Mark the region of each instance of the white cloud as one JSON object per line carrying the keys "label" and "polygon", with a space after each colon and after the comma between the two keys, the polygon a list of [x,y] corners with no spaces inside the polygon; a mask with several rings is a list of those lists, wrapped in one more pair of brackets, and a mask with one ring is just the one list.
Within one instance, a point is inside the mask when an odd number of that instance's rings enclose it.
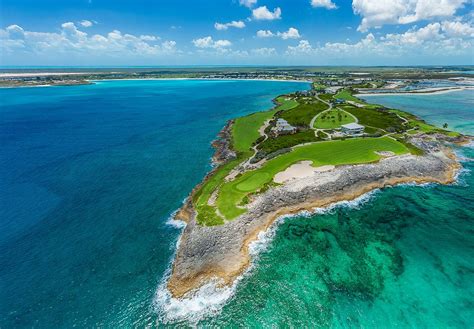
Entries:
{"label": "white cloud", "polygon": [[252,10],[252,15],[254,19],[259,20],[271,20],[280,19],[281,17],[281,10],[279,7],[275,8],[272,13],[266,6],[262,6]]}
{"label": "white cloud", "polygon": [[220,23],[216,22],[214,26],[216,30],[226,30],[230,27],[232,27],[241,29],[245,27],[246,26],[244,22],[242,21],[231,21],[233,22],[225,23]]}
{"label": "white cloud", "polygon": [[257,3],[257,0],[239,0],[240,5],[250,8]]}
{"label": "white cloud", "polygon": [[289,31],[282,32],[278,32],[277,35],[283,39],[285,40],[288,39],[297,39],[301,38],[301,37],[298,30],[295,28],[291,27],[287,30]]}
{"label": "white cloud", "polygon": [[166,41],[162,43],[162,48],[167,51],[170,52],[174,52],[176,49],[176,45],[177,45],[176,41],[170,40],[171,41]]}
{"label": "white cloud", "polygon": [[7,35],[9,35],[11,39],[23,39],[24,37],[24,29],[17,25],[11,25],[6,28]]}
{"label": "white cloud", "polygon": [[297,46],[288,46],[287,51],[286,53],[290,55],[301,54],[309,54],[313,52],[315,50],[311,45],[308,40],[301,40]]}
{"label": "white cloud", "polygon": [[387,24],[406,24],[418,21],[442,17],[452,17],[458,9],[462,8],[464,4],[471,0],[353,0],[352,5],[354,13],[361,16],[362,20],[358,30],[364,32],[371,28],[377,28]]}
{"label": "white cloud", "polygon": [[192,41],[195,47],[200,48],[211,48],[218,49],[228,47],[229,47],[233,44],[228,40],[216,40],[214,41],[211,36],[195,39]]}
{"label": "white cloud", "polygon": [[364,38],[354,43],[346,42],[330,42],[318,47],[314,47],[306,40],[301,40],[297,46],[288,46],[286,54],[292,56],[319,56],[323,58],[341,59],[345,60],[357,58],[383,58],[388,59],[414,57],[419,56],[443,58],[455,56],[468,56],[472,53],[472,49],[474,45],[474,27],[469,23],[465,23],[454,21],[445,21],[441,22],[430,23],[423,27],[419,28],[413,28],[403,33],[390,33],[377,38],[371,33],[367,34]]}
{"label": "white cloud", "polygon": [[263,47],[263,48],[252,49],[252,53],[258,56],[268,57],[271,56],[276,55],[276,49],[274,48],[267,48]]}
{"label": "white cloud", "polygon": [[139,38],[144,41],[155,41],[160,40],[160,37],[151,35],[140,35],[140,37]]}
{"label": "white cloud", "polygon": [[457,21],[448,22],[450,21],[444,21],[441,25],[442,31],[444,31],[448,37],[469,37],[474,38],[474,27],[467,23],[464,23]]}
{"label": "white cloud", "polygon": [[82,20],[80,23],[81,26],[85,27],[89,27],[93,26],[93,22],[88,20]]}
{"label": "white cloud", "polygon": [[57,57],[61,54],[79,54],[82,56],[93,52],[95,56],[108,57],[120,57],[131,55],[135,57],[152,56],[166,54],[177,51],[175,48],[176,44],[174,41],[167,41],[161,44],[152,44],[160,38],[151,36],[137,36],[129,34],[122,34],[122,32],[115,30],[105,35],[91,35],[79,30],[75,24],[71,22],[66,22],[61,25],[61,29],[59,33],[53,32],[40,32],[26,31],[17,25],[11,25],[4,30],[0,29],[0,52],[5,52],[10,54],[14,54],[18,52],[34,54],[37,56],[52,57],[51,56]]}
{"label": "white cloud", "polygon": [[283,40],[292,39],[297,39],[301,38],[301,36],[296,28],[292,27],[290,27],[287,31],[274,33],[272,31],[268,30],[261,30],[257,31],[257,37],[262,38],[279,37],[283,39]]}
{"label": "white cloud", "polygon": [[328,9],[337,9],[337,6],[330,0],[311,0],[311,6],[315,8],[320,7]]}
{"label": "white cloud", "polygon": [[260,30],[256,32],[257,36],[257,37],[262,38],[266,38],[276,36],[269,30]]}

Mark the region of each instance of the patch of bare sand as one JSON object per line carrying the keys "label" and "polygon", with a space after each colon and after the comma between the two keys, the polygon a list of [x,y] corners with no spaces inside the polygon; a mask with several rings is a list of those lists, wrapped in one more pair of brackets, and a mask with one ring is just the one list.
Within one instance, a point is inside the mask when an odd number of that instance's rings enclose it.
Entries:
{"label": "patch of bare sand", "polygon": [[332,165],[328,165],[317,167],[312,167],[312,161],[302,161],[292,165],[285,170],[276,174],[274,178],[274,182],[281,184],[285,183],[291,180],[296,179],[304,178],[313,176],[316,173],[320,172],[324,172],[333,170],[336,167]]}

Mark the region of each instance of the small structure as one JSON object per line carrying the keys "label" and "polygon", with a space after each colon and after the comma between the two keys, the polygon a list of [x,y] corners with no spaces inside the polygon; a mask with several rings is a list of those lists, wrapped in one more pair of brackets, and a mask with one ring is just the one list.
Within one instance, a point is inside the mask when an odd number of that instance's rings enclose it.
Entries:
{"label": "small structure", "polygon": [[296,132],[296,128],[288,123],[287,121],[281,118],[279,118],[276,123],[276,125],[274,129],[277,134],[292,134]]}
{"label": "small structure", "polygon": [[353,136],[362,135],[364,131],[365,126],[355,123],[350,123],[341,126],[341,129],[344,134],[347,135]]}
{"label": "small structure", "polygon": [[335,101],[336,104],[341,104],[345,103],[345,100],[341,98],[337,98]]}

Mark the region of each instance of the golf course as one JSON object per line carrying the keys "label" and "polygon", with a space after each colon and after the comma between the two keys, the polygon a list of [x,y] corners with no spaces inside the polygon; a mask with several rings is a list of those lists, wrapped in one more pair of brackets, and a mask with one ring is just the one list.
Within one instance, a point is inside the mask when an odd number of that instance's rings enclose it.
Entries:
{"label": "golf course", "polygon": [[[310,161],[313,167],[351,165],[377,162],[382,158],[381,154],[390,154],[395,155],[408,154],[421,155],[422,151],[408,141],[407,137],[419,131],[450,133],[426,123],[415,116],[402,111],[389,109],[373,104],[368,104],[352,95],[351,91],[344,89],[335,94],[313,93],[309,95],[297,93],[277,97],[274,102],[275,107],[267,111],[259,112],[235,119],[230,129],[230,144],[235,156],[213,170],[202,183],[194,191],[192,197],[193,206],[197,213],[197,222],[202,225],[220,225],[241,215],[247,211],[246,205],[257,195],[276,185],[274,177],[292,165],[304,161]],[[340,127],[350,123],[358,123],[364,127],[364,134],[360,136],[341,132]],[[275,132],[276,119],[283,119],[297,130],[289,134],[279,134]],[[340,98],[349,101],[341,104]],[[338,106],[333,107],[337,99]],[[356,107],[352,102],[357,102]]]}

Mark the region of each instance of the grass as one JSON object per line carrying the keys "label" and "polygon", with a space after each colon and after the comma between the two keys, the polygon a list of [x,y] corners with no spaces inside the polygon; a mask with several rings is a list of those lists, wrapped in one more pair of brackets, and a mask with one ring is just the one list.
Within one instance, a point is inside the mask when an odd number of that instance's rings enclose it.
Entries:
{"label": "grass", "polygon": [[322,94],[318,95],[319,98],[327,102],[331,101],[333,99],[333,95],[329,94]]}
{"label": "grass", "polygon": [[219,225],[223,224],[223,219],[217,215],[215,208],[208,205],[208,201],[213,192],[221,185],[227,175],[240,163],[244,161],[252,155],[251,148],[253,142],[260,136],[258,131],[265,121],[270,118],[276,113],[283,110],[288,110],[297,106],[299,104],[294,100],[290,99],[286,101],[286,97],[281,96],[277,98],[278,106],[270,111],[259,112],[236,119],[232,129],[232,142],[234,150],[237,152],[237,158],[223,165],[204,181],[204,182],[193,195],[193,203],[198,213],[197,218],[197,222],[202,225]]}
{"label": "grass", "polygon": [[264,166],[256,170],[247,172],[233,181],[225,183],[221,186],[219,195],[217,199],[217,206],[220,212],[228,219],[233,219],[247,211],[245,209],[238,206],[247,194],[257,192],[273,179],[274,175],[284,170],[292,164],[304,160],[309,160],[313,162],[313,166],[350,164],[365,163],[378,161],[381,157],[374,152],[377,151],[393,151],[396,155],[410,152],[405,145],[393,139],[386,137],[379,138],[365,139],[360,138],[337,141],[327,141],[298,147],[289,153],[284,154],[267,162]]}
{"label": "grass", "polygon": [[327,109],[328,106],[322,102],[317,102],[313,104],[301,104],[294,108],[283,112],[278,116],[284,119],[290,124],[294,126],[299,127],[309,128],[309,125],[313,117],[319,113]]}
{"label": "grass", "polygon": [[304,131],[289,135],[284,135],[274,138],[270,138],[263,142],[259,145],[258,149],[263,151],[268,154],[277,151],[277,150],[295,146],[296,145],[304,143],[313,142],[319,140],[315,135],[314,131],[310,130]]}
{"label": "grass", "polygon": [[353,96],[351,92],[349,90],[345,89],[344,89],[342,90],[341,90],[333,96],[334,99],[341,98],[339,99],[343,99],[347,101],[353,101],[359,103],[364,103],[364,102],[357,98]]}
{"label": "grass", "polygon": [[401,138],[396,138],[397,140],[398,141],[407,147],[411,154],[418,155],[422,155],[424,154],[423,150],[420,149],[414,145],[405,140],[402,136]]}
{"label": "grass", "polygon": [[314,128],[321,129],[334,129],[339,127],[342,125],[354,122],[356,121],[353,116],[342,110],[336,109],[331,110],[323,113],[319,115],[316,119],[314,124]]}
{"label": "grass", "polygon": [[279,111],[284,111],[295,107],[299,104],[294,100],[287,100],[283,97],[279,97],[277,100],[280,104],[275,108],[269,111],[259,112],[242,117],[236,119],[232,128],[233,142],[233,147],[236,152],[248,152],[251,148],[253,143],[260,137],[259,128],[263,125],[265,121],[271,118]]}
{"label": "grass", "polygon": [[384,129],[384,130],[389,131],[403,131],[407,129],[403,125],[403,120],[399,118],[396,114],[386,110],[382,110],[370,108],[359,108],[352,106],[342,106],[343,109],[357,117],[361,125]]}
{"label": "grass", "polygon": [[440,133],[452,137],[457,137],[461,134],[456,132],[446,130],[427,123],[420,119],[414,115],[400,110],[391,109],[388,111],[395,113],[404,118],[408,120],[410,128],[418,128],[418,130],[412,131],[411,130],[410,134],[414,134],[418,132],[431,133]]}

